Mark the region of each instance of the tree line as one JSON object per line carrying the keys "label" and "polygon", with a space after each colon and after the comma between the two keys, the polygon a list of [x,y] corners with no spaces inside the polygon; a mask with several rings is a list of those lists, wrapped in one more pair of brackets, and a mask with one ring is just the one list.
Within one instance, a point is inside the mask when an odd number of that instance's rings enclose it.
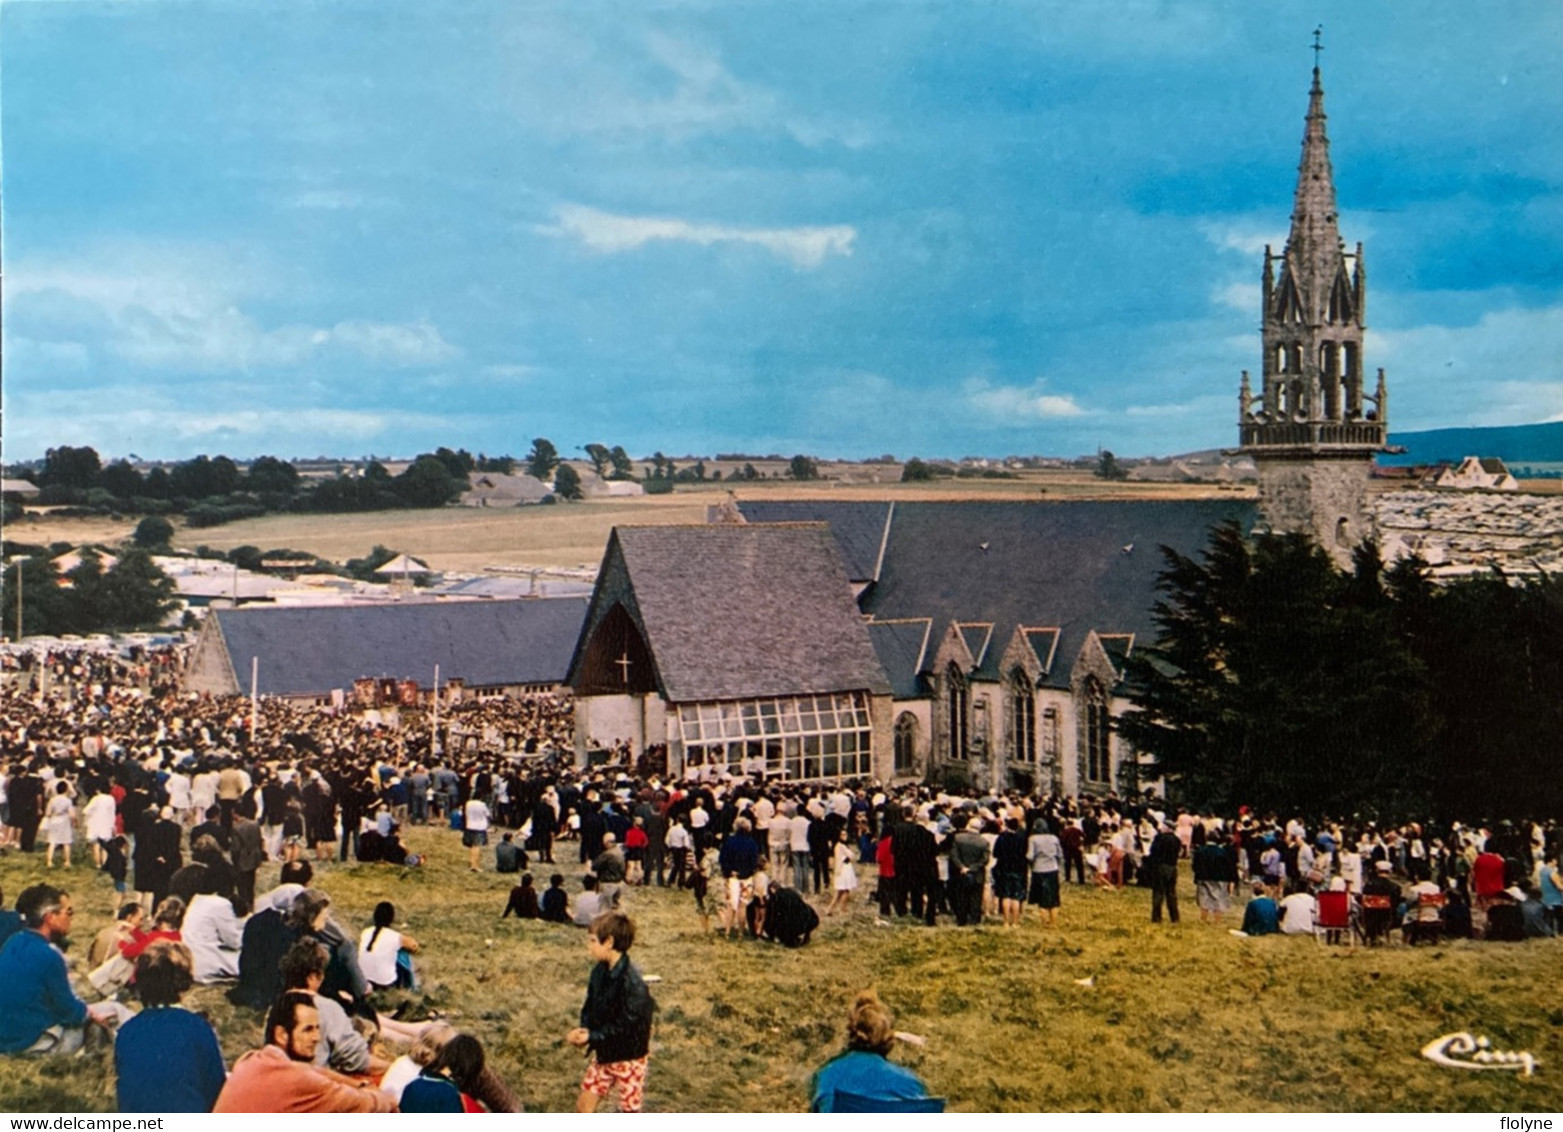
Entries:
{"label": "tree line", "polygon": [[1563,781],[1554,768],[1563,738],[1563,578],[1507,578],[1498,572],[1436,585],[1424,561],[1408,558],[1386,568],[1372,543],[1357,549],[1351,570],[1337,570],[1323,551],[1304,536],[1263,534],[1249,540],[1234,524],[1215,528],[1201,557],[1191,559],[1166,548],[1155,617],[1159,639],[1130,656],[1126,674],[1133,706],[1116,725],[1180,802],[1232,812],[1237,806],[1314,816],[1463,820],[1554,815],[1563,810]]}
{"label": "tree line", "polygon": [[[49,449],[39,471],[21,473],[40,487],[37,503],[98,513],[121,512],[149,515],[182,514],[188,527],[200,528],[274,512],[331,513],[445,506],[469,489],[471,475],[487,472],[513,474],[521,462],[509,455],[493,457],[445,447],[419,455],[394,477],[382,462],[369,460],[357,475],[344,472],[312,482],[302,479],[292,463],[267,454],[256,458],[245,469],[226,455],[203,455],[168,466],[155,466],[144,472],[125,458],[104,464],[94,448],[63,446]],[[566,498],[580,498],[580,477],[560,461],[555,447],[545,438],[537,438],[523,462],[528,474],[554,484],[556,493]],[[607,450],[610,465],[633,468],[622,448]]]}

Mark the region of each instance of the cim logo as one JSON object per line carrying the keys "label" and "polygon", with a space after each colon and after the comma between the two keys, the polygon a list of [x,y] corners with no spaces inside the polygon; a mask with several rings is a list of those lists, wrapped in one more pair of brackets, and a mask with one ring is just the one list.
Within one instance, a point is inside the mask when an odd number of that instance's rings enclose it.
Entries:
{"label": "cim logo", "polygon": [[1442,1036],[1425,1045],[1421,1052],[1423,1057],[1442,1066],[1476,1070],[1515,1071],[1526,1077],[1531,1076],[1540,1062],[1528,1051],[1504,1051],[1493,1048],[1487,1037],[1474,1037],[1471,1033],[1461,1031]]}

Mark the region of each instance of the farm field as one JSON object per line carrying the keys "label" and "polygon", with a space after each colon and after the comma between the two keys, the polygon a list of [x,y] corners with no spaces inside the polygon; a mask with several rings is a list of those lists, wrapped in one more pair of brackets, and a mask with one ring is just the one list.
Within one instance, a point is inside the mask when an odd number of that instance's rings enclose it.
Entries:
{"label": "farm field", "polygon": [[[1046,932],[1032,919],[1016,930],[876,922],[869,867],[851,916],[824,920],[811,945],[801,950],[702,934],[688,892],[634,889],[626,899],[641,929],[633,953],[659,1004],[647,1101],[649,1110],[797,1111],[806,1107],[810,1072],[841,1047],[845,1005],[852,992],[873,985],[895,1012],[897,1028],[925,1036],[926,1048],[899,1047],[896,1055],[960,1111],[1145,1110],[1240,1110],[1555,1111],[1563,1107],[1563,1014],[1555,989],[1563,941],[1363,949],[1325,948],[1304,937],[1235,938],[1238,909],[1219,927],[1197,922],[1186,865],[1182,874],[1183,924],[1151,926],[1148,891],[1096,892],[1066,884],[1060,927]],[[328,868],[316,881],[333,896],[336,920],[355,938],[379,898],[395,901],[399,922],[420,941],[425,992],[412,1014],[435,1007],[482,1040],[496,1068],[534,1112],[572,1106],[583,1061],[561,1038],[574,1023],[590,965],[579,929],[499,919],[511,878],[469,872],[455,833],[418,828],[408,840],[434,860],[422,871],[379,865]],[[106,1111],[114,1107],[111,1059],[106,1051],[60,1061],[7,1061],[0,1077],[0,1111]],[[1441,1068],[1418,1056],[1424,1043],[1459,1029],[1487,1036],[1501,1049],[1530,1050],[1542,1063],[1535,1076]],[[72,890],[78,910],[70,955],[78,968],[95,931],[108,922],[115,897],[105,877],[79,865],[46,876]],[[258,1041],[259,1016],[231,1007],[218,988],[197,988],[185,1002],[214,1020],[229,1061]],[[0,883],[9,899],[45,874],[40,857],[0,856]],[[573,894],[580,871],[564,842],[557,855]],[[260,874],[262,889],[276,877],[271,865]]]}
{"label": "farm field", "polygon": [[[377,544],[413,554],[437,570],[477,572],[490,565],[597,567],[609,532],[615,525],[704,523],[707,507],[729,498],[729,486],[718,483],[679,488],[674,494],[521,508],[463,508],[311,515],[273,515],[197,530],[178,529],[174,544],[191,548],[203,544],[223,551],[246,545],[307,551],[338,563],[363,555]],[[846,484],[833,481],[750,483],[730,488],[738,499],[906,500],[1131,498],[1176,499],[1252,495],[1253,488],[1106,482],[1076,471],[1038,471],[1016,480],[952,480],[913,484]],[[115,542],[129,537],[138,520],[55,518],[43,514],[8,525],[6,538],[33,544]]]}

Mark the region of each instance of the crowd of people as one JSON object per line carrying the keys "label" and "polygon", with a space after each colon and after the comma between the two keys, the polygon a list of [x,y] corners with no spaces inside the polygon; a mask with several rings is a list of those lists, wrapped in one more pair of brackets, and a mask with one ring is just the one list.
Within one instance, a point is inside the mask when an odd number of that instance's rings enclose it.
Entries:
{"label": "crowd of people", "polygon": [[[177,653],[152,651],[125,658],[53,657],[0,688],[0,850],[43,851],[41,872],[72,870],[77,837],[120,901],[115,922],[92,942],[90,985],[102,999],[89,1008],[71,987],[56,946],[67,937],[74,908],[64,885],[30,885],[0,924],[0,1053],[64,1053],[117,1026],[122,1107],[147,1103],[160,1076],[144,1050],[188,1050],[187,1103],[228,1112],[267,1102],[314,1110],[513,1111],[517,1102],[487,1064],[480,1040],[431,1018],[413,1024],[375,1009],[378,990],[417,987],[419,942],[397,928],[394,904],[384,900],[360,931],[337,924],[315,873],[343,860],[418,866],[402,837],[410,826],[433,826],[460,836],[470,869],[517,874],[501,916],[584,926],[594,965],[581,1025],[567,1039],[596,1052],[578,1103],[585,1109],[614,1089],[623,1108],[638,1108],[644,1089],[648,993],[628,960],[637,887],[687,890],[704,927],[792,947],[808,946],[823,917],[850,916],[869,884],[879,918],[1020,928],[1030,916],[1051,929],[1066,925],[1069,888],[1148,889],[1151,920],[1179,920],[1180,872],[1189,869],[1201,921],[1220,923],[1248,887],[1240,934],[1337,932],[1366,941],[1461,936],[1507,941],[1556,933],[1563,907],[1557,824],[1316,823],[1248,812],[1198,815],[1154,800],[946,792],[925,786],[735,780],[676,781],[619,752],[622,765],[579,769],[536,756],[567,740],[573,726],[568,697],[544,695],[452,705],[439,740],[371,714],[262,701],[253,720],[247,698],[184,695],[165,679]],[[192,984],[230,983],[234,1002],[265,1013],[263,1046],[224,1072],[208,1038],[176,1005]],[[883,1058],[883,1004],[854,1004],[850,1049]],[[281,867],[278,887],[257,894],[256,874],[267,862]],[[632,1041],[603,1019],[634,1019]],[[850,1057],[835,1073],[855,1093]]]}

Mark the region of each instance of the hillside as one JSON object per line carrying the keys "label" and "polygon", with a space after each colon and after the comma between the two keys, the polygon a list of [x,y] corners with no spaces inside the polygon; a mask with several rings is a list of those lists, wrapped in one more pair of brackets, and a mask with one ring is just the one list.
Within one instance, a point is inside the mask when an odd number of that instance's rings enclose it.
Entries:
{"label": "hillside", "polygon": [[1475,455],[1500,458],[1509,464],[1546,463],[1563,462],[1563,421],[1518,426],[1449,428],[1415,432],[1390,433],[1389,442],[1407,448],[1405,454],[1379,457],[1379,463],[1404,465],[1444,462],[1455,463],[1466,456]]}

